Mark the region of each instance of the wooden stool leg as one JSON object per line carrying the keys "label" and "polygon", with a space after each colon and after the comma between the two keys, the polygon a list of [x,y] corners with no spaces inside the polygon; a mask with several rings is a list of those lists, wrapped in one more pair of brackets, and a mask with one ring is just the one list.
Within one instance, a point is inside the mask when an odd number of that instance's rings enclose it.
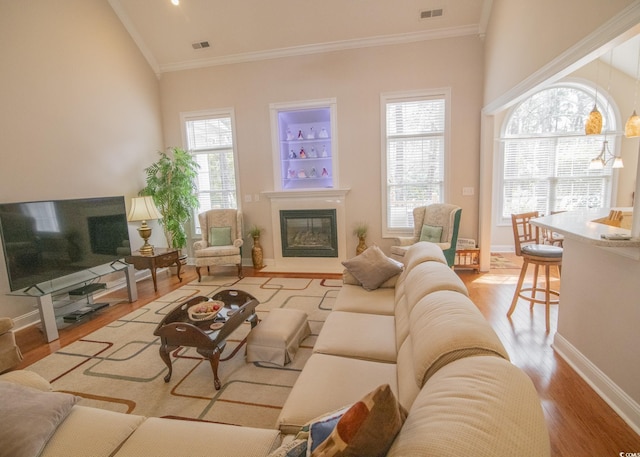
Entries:
{"label": "wooden stool leg", "polygon": [[523,264],[517,285],[515,291],[512,301],[511,305],[507,313],[507,317],[510,317],[514,311],[518,300],[523,283],[525,278],[528,266],[528,262],[525,258]]}
{"label": "wooden stool leg", "polygon": [[551,297],[550,288],[550,266],[546,264],[545,269],[545,314],[546,332],[549,333],[550,329],[550,295]]}
{"label": "wooden stool leg", "polygon": [[[533,284],[532,282],[531,298],[534,299],[536,298],[536,290],[538,289],[538,285],[539,265],[535,263],[534,269]],[[534,301],[530,301],[530,310],[532,310],[534,305]]]}

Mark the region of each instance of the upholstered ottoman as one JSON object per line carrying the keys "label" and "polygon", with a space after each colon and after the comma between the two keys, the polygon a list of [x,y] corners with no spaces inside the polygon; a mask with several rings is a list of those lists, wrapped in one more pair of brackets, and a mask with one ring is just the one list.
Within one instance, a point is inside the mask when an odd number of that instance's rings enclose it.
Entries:
{"label": "upholstered ottoman", "polygon": [[307,314],[301,310],[277,308],[273,310],[248,334],[246,358],[247,362],[268,362],[283,366],[292,361],[298,350],[301,341],[312,333],[307,320]]}

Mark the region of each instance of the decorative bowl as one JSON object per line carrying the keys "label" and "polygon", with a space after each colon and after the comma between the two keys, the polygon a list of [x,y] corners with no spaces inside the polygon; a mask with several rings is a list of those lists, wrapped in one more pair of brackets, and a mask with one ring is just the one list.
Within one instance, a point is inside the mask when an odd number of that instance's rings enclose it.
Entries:
{"label": "decorative bowl", "polygon": [[199,303],[188,308],[188,314],[190,319],[194,321],[204,321],[208,320],[213,319],[224,306],[224,302],[217,300],[211,300]]}

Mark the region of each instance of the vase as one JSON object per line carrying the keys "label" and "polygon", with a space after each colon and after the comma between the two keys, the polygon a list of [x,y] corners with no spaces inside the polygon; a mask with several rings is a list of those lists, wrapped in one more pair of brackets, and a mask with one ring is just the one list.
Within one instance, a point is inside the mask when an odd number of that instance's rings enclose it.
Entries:
{"label": "vase", "polygon": [[263,261],[263,251],[260,243],[260,239],[258,236],[254,236],[253,239],[254,241],[252,249],[252,260],[254,269],[258,270],[264,268]]}
{"label": "vase", "polygon": [[367,249],[367,246],[365,242],[365,236],[359,236],[359,242],[356,248],[356,255],[359,255]]}

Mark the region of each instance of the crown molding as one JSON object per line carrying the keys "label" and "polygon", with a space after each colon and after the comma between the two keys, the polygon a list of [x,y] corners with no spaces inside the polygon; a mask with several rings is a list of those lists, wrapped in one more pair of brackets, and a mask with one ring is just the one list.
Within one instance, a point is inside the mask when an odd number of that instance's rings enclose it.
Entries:
{"label": "crown molding", "polygon": [[[479,34],[478,24],[466,26],[419,32],[360,39],[348,40],[317,44],[297,46],[264,51],[246,53],[196,60],[160,65],[159,69],[160,73],[170,72],[209,67],[234,64],[273,59],[353,49],[409,43],[422,41],[442,39]],[[112,3],[118,0],[108,0]]]}

